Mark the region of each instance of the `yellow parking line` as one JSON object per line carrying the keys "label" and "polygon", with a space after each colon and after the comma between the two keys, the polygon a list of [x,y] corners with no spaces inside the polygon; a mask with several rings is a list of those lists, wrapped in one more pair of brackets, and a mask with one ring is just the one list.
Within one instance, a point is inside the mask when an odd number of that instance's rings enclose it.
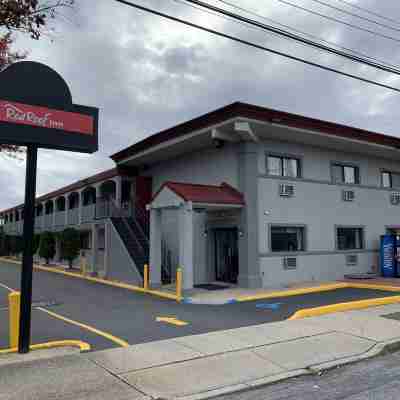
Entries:
{"label": "yellow parking line", "polygon": [[14,292],[15,290],[1,283],[0,282],[0,286],[6,289],[7,290],[11,291],[9,292]]}
{"label": "yellow parking line", "polygon": [[128,347],[129,343],[125,341],[106,332],[100,330],[93,327],[65,317],[61,315],[48,310],[41,307],[38,307],[37,309],[48,314],[53,317],[63,321],[79,327],[103,337],[117,344],[122,347]]}
{"label": "yellow parking line", "polygon": [[[82,341],[76,340],[62,340],[60,341],[56,341],[31,345],[30,346],[30,350],[36,350],[49,349],[63,347],[78,347],[82,353],[90,350],[91,348],[90,344]],[[9,354],[18,352],[18,347],[13,347],[15,348],[0,349],[0,355]]]}
{"label": "yellow parking line", "polygon": [[178,319],[174,317],[157,317],[156,320],[158,322],[163,322],[178,326],[185,326],[189,323]]}

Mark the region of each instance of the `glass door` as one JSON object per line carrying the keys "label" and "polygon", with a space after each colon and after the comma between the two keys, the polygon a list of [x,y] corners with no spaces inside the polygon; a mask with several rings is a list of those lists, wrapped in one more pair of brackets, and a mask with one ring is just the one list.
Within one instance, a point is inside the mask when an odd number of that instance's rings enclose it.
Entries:
{"label": "glass door", "polygon": [[219,281],[231,283],[237,283],[238,271],[238,232],[236,228],[231,229],[215,229],[215,264],[216,280]]}

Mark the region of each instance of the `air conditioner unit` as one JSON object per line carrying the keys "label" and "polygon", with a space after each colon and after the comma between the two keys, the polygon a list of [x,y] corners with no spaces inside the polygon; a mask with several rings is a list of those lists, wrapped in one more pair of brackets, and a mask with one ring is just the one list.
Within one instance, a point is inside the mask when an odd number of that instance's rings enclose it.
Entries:
{"label": "air conditioner unit", "polygon": [[355,192],[351,190],[344,190],[343,193],[343,201],[354,201],[355,199]]}
{"label": "air conditioner unit", "polygon": [[284,270],[293,270],[297,269],[297,258],[295,257],[284,257],[283,260],[283,266]]}
{"label": "air conditioner unit", "polygon": [[349,266],[353,266],[358,264],[358,256],[353,254],[349,255],[346,255],[346,265]]}
{"label": "air conditioner unit", "polygon": [[395,205],[399,205],[400,203],[400,192],[393,192],[392,194],[391,192],[390,200],[391,204]]}
{"label": "air conditioner unit", "polygon": [[279,191],[280,196],[285,197],[293,197],[294,195],[294,185],[288,184],[280,184]]}

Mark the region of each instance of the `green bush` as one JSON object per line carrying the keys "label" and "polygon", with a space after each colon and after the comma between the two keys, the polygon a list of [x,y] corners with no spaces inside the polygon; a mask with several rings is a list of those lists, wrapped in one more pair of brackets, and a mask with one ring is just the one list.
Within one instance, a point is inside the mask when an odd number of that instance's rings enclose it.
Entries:
{"label": "green bush", "polygon": [[60,236],[61,242],[61,258],[67,260],[70,268],[72,268],[72,264],[75,258],[79,255],[80,247],[80,235],[79,231],[73,228],[67,228],[63,230]]}
{"label": "green bush", "polygon": [[55,238],[53,233],[47,231],[42,233],[40,237],[39,248],[39,255],[40,257],[45,259],[46,260],[46,264],[49,264],[49,260],[53,258],[55,254]]}
{"label": "green bush", "polygon": [[40,234],[35,234],[33,240],[33,254],[36,254],[38,251],[40,243]]}

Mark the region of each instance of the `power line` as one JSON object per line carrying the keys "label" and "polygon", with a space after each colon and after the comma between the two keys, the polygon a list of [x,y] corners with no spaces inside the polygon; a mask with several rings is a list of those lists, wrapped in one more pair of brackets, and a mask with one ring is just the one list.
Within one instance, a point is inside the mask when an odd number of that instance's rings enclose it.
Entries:
{"label": "power line", "polygon": [[333,72],[338,74],[344,76],[387,89],[400,93],[400,89],[395,87],[378,82],[352,74],[329,67],[298,57],[275,50],[222,32],[196,24],[190,21],[173,16],[126,0],[113,0],[119,3],[156,15],[172,21],[180,23],[215,35],[221,37],[255,48],[296,61],[300,62],[307,65],[316,67],[323,70]]}
{"label": "power line", "polygon": [[394,23],[399,24],[400,24],[400,22],[396,20],[383,15],[370,10],[352,3],[348,1],[344,0],[335,0],[337,1],[347,5],[348,6],[359,10],[369,14]]}
{"label": "power line", "polygon": [[285,0],[275,0],[277,1],[295,8],[320,17],[358,30],[393,41],[400,42],[400,39],[365,28],[347,22],[333,17],[329,16],[323,14],[309,9],[290,2]]}
{"label": "power line", "polygon": [[357,14],[343,9],[332,5],[323,1],[319,0],[309,0],[319,4],[325,6],[329,8],[340,12],[360,19],[379,26],[383,27],[387,29],[393,30],[400,33],[400,29],[390,26],[369,18],[361,16]]}
{"label": "power line", "polygon": [[220,8],[200,0],[184,0],[185,2],[197,5],[209,10],[215,11],[221,14],[260,28],[270,32],[276,33],[282,36],[310,46],[342,57],[355,62],[363,64],[388,72],[398,75],[400,75],[400,70],[395,68],[390,67],[344,52],[310,40],[278,28],[260,22],[231,12],[225,9]]}
{"label": "power line", "polygon": [[[333,42],[324,39],[320,37],[298,29],[293,27],[286,24],[281,23],[251,10],[234,4],[234,3],[224,0],[215,0],[226,5],[262,19],[271,22],[276,25],[283,27],[298,33],[305,36],[315,39],[322,42],[336,47],[343,50],[356,54],[360,56],[380,63],[389,66],[396,68],[400,68],[400,66],[393,64],[389,63],[386,61],[370,56],[367,54],[351,48],[345,47]],[[182,2],[185,0],[180,0],[178,1]]]}

